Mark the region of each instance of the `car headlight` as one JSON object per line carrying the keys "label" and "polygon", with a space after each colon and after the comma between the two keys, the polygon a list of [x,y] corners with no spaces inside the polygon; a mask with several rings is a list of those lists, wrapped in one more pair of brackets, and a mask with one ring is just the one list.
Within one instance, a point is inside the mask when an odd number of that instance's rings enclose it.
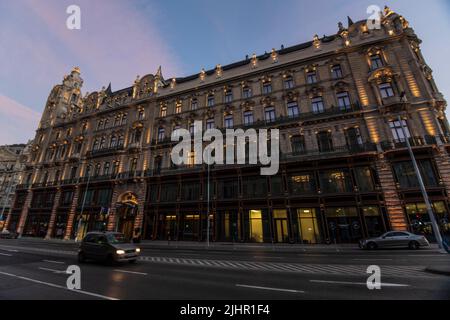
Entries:
{"label": "car headlight", "polygon": [[140,248],[136,248],[135,252],[136,251],[138,253],[142,252],[141,251],[141,249]]}
{"label": "car headlight", "polygon": [[118,250],[117,249],[116,254],[121,255],[125,254],[125,251],[123,250]]}

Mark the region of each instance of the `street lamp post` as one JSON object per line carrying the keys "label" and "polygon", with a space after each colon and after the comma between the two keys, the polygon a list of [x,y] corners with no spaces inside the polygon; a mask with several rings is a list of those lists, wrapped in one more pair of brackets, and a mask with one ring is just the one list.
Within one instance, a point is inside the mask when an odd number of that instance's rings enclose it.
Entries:
{"label": "street lamp post", "polygon": [[434,233],[440,249],[444,248],[443,247],[443,240],[435,217],[429,199],[423,180],[422,176],[419,169],[415,156],[410,144],[409,139],[403,124],[403,121],[399,115],[398,120],[402,129],[403,135],[405,138],[407,146],[414,168],[420,187],[426,206],[428,215],[429,215],[431,221],[433,232]]}

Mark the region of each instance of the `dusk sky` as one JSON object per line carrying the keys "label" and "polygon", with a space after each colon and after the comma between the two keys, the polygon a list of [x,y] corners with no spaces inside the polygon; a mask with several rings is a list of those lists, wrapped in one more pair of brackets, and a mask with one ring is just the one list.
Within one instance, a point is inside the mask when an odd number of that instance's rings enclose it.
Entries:
{"label": "dusk sky", "polygon": [[[0,144],[22,143],[32,139],[49,93],[53,86],[60,83],[73,66],[79,66],[84,80],[83,93],[97,91],[111,82],[113,90],[131,86],[137,75],[154,74],[160,64],[165,78],[180,77],[199,72],[202,67],[206,69],[240,60],[253,53],[260,54],[283,45],[288,46],[311,40],[314,34],[335,34],[339,20],[346,23],[348,14],[355,21],[367,18],[366,8],[373,3],[382,7],[387,4],[395,11],[405,16],[423,41],[422,50],[435,76],[438,86],[448,100],[450,96],[450,44],[448,40],[450,32],[450,0],[400,0],[383,2],[372,0],[284,0],[280,1],[258,0],[230,0],[224,1],[202,0],[94,0],[0,0]],[[67,30],[66,25],[66,8],[73,3],[81,8],[82,20],[81,30]]]}

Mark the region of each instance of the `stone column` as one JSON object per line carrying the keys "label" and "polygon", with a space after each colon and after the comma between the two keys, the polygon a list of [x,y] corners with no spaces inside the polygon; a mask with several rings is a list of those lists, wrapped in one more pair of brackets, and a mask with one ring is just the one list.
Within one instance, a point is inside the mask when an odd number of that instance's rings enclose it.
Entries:
{"label": "stone column", "polygon": [[20,237],[21,237],[24,230],[25,225],[29,210],[33,196],[33,192],[31,189],[27,191],[29,192],[28,193],[22,209],[18,227],[17,228],[17,232],[19,236]]}
{"label": "stone column", "polygon": [[138,199],[138,211],[135,220],[134,225],[134,229],[138,228],[142,230],[144,217],[144,209],[146,198],[146,190],[147,185],[145,181],[144,181],[139,182],[139,183],[137,195]]}
{"label": "stone column", "polygon": [[74,225],[75,221],[75,217],[78,204],[78,200],[80,195],[80,187],[78,184],[75,188],[75,190],[72,202],[69,213],[66,231],[65,233],[64,240],[70,240],[71,235]]}
{"label": "stone column", "polygon": [[381,155],[379,159],[376,162],[376,168],[378,173],[387,211],[389,223],[392,230],[397,231],[404,231],[408,230],[408,226],[405,214],[403,210],[402,203],[398,195],[395,181],[391,167],[388,161]]}
{"label": "stone column", "polygon": [[45,239],[47,240],[51,239],[53,232],[56,219],[57,211],[60,202],[61,194],[61,188],[58,188],[54,199],[54,202],[51,213],[49,224],[47,232]]}
{"label": "stone column", "polygon": [[[12,212],[12,207],[8,214],[4,225],[3,230],[8,230],[9,225],[10,223]],[[2,231],[1,229],[0,232]]]}
{"label": "stone column", "polygon": [[107,231],[115,231],[117,220],[117,208],[116,208],[119,195],[119,188],[116,182],[114,184],[112,197],[110,207],[108,222],[107,227]]}

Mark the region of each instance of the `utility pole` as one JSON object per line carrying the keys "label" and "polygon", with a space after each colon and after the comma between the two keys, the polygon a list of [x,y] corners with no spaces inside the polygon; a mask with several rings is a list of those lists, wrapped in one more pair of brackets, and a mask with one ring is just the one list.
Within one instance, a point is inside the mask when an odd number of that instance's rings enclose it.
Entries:
{"label": "utility pole", "polygon": [[428,215],[429,215],[431,221],[433,232],[434,233],[440,249],[443,249],[443,240],[433,211],[429,199],[423,180],[422,176],[419,169],[415,156],[410,144],[409,137],[403,125],[403,121],[399,114],[398,120],[402,129],[403,135],[405,138],[409,153],[413,163],[414,168],[420,187],[426,206]]}

